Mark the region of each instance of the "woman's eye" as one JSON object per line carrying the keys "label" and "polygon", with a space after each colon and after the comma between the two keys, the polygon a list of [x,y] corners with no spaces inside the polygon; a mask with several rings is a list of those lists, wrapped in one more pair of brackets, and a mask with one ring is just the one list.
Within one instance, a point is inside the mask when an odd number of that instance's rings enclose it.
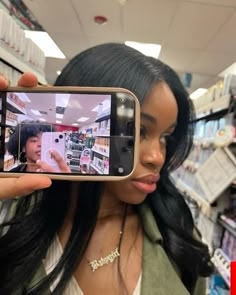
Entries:
{"label": "woman's eye", "polygon": [[171,134],[165,134],[160,137],[160,142],[166,145],[167,145],[170,140],[171,140]]}
{"label": "woman's eye", "polygon": [[143,126],[141,126],[140,129],[140,136],[141,138],[145,138],[147,134],[147,129]]}

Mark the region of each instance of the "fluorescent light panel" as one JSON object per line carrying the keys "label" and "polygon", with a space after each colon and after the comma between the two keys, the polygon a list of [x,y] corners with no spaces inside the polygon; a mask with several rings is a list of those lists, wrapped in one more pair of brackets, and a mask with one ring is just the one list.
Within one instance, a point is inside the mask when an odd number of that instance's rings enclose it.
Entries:
{"label": "fluorescent light panel", "polygon": [[29,38],[38,45],[38,46],[44,53],[46,57],[51,57],[65,59],[65,56],[56,44],[52,39],[47,32],[25,30],[25,34],[26,38]]}
{"label": "fluorescent light panel", "polygon": [[56,96],[56,106],[61,107],[67,107],[70,96],[70,94],[62,93],[57,93]]}
{"label": "fluorescent light panel", "polygon": [[17,93],[18,97],[24,102],[31,102],[31,101],[27,95],[25,94],[27,93],[22,93],[24,92],[20,93]]}
{"label": "fluorescent light panel", "polygon": [[56,113],[56,118],[59,119],[63,119],[63,114],[60,114]]}
{"label": "fluorescent light panel", "polygon": [[73,126],[79,126],[79,124],[77,123],[72,123]]}
{"label": "fluorescent light panel", "polygon": [[41,113],[37,110],[35,110],[31,109],[31,111],[34,115],[39,116],[41,116]]}
{"label": "fluorescent light panel", "polygon": [[191,94],[190,95],[191,100],[192,99],[196,99],[201,96],[207,92],[207,89],[203,88],[200,88],[198,89]]}
{"label": "fluorescent light panel", "polygon": [[107,109],[111,108],[111,99],[109,99],[111,98],[107,99],[102,102],[90,111],[96,112],[100,111],[99,110],[100,105],[102,104],[102,111],[106,110]]}
{"label": "fluorescent light panel", "polygon": [[148,56],[151,56],[157,59],[159,57],[161,49],[161,45],[157,44],[143,43],[130,41],[126,41],[125,44],[126,45],[131,47],[135,49]]}
{"label": "fluorescent light panel", "polygon": [[82,117],[77,120],[79,122],[84,122],[90,119],[87,117]]}

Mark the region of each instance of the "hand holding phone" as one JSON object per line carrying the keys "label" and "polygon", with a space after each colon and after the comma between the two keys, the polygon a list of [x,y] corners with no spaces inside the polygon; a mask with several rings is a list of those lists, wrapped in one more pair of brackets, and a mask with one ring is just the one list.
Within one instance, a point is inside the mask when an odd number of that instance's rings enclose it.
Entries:
{"label": "hand holding phone", "polygon": [[[35,175],[23,175],[19,177],[15,178],[11,177],[7,178],[0,178],[0,188],[1,186],[0,195],[0,201],[5,199],[14,197],[23,196],[31,193],[36,190],[42,189],[51,186],[51,180],[48,176],[33,174]],[[18,86],[30,87],[37,86],[37,79],[35,75],[30,73],[26,73],[21,76],[18,82]],[[6,89],[9,85],[9,80],[1,75],[0,76],[0,90]]]}
{"label": "hand holding phone", "polygon": [[55,160],[55,164],[51,165],[46,162],[39,160],[38,159],[37,164],[39,167],[37,171],[38,172],[52,172],[71,173],[71,171],[64,159],[57,151],[53,150],[50,150],[46,152],[48,153],[50,158],[51,158],[50,162]]}
{"label": "hand holding phone", "polygon": [[50,186],[51,184],[51,180],[49,177],[42,175],[32,174],[34,175],[22,175],[21,177],[15,178],[0,178],[0,188],[1,186],[0,195],[0,200],[8,199],[10,198],[24,196],[29,194],[37,190],[46,188]]}

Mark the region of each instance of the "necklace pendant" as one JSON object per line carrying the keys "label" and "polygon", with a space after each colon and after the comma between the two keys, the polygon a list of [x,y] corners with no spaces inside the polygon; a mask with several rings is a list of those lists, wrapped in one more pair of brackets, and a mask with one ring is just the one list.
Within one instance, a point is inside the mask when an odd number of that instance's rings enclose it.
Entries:
{"label": "necklace pendant", "polygon": [[104,257],[100,257],[100,259],[96,259],[92,261],[89,261],[89,264],[92,269],[93,273],[94,272],[99,268],[110,263],[113,263],[120,255],[118,248],[118,247],[108,255]]}

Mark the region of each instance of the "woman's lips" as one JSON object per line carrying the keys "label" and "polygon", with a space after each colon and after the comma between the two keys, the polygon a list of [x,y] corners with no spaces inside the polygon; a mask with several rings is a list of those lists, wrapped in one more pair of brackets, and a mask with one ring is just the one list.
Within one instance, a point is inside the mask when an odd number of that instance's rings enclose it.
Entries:
{"label": "woman's lips", "polygon": [[160,177],[159,175],[148,175],[143,177],[135,179],[132,180],[132,184],[140,191],[143,193],[147,194],[151,193],[156,190],[157,185],[156,184]]}

